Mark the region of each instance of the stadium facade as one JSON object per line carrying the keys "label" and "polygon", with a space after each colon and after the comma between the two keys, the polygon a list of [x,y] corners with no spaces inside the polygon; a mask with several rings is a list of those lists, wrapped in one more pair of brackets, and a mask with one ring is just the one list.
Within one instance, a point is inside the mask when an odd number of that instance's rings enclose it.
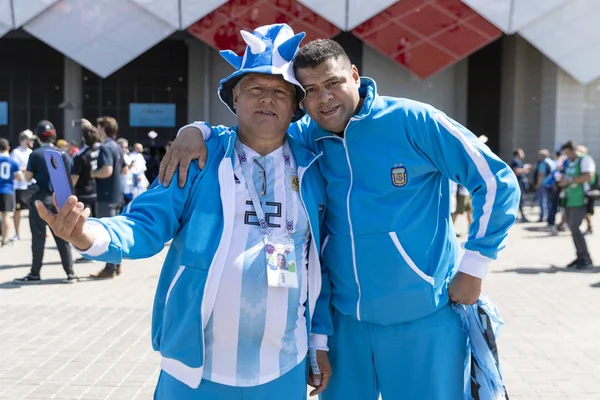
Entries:
{"label": "stadium facade", "polygon": [[[539,148],[553,149],[569,138],[587,146],[596,159],[600,159],[600,24],[600,7],[592,0],[229,0],[0,0],[0,135],[15,140],[17,133],[45,117],[54,122],[62,137],[79,140],[78,127],[72,122],[82,117],[92,119],[100,115],[113,115],[120,121],[121,135],[147,145],[162,146],[175,135],[177,127],[198,118],[221,124],[233,123],[234,118],[217,98],[218,81],[231,72],[231,68],[218,54],[218,49],[244,49],[238,30],[276,22],[287,22],[297,31],[306,31],[308,39],[333,38],[341,43],[361,72],[377,81],[380,94],[411,98],[433,104],[477,133],[487,135],[489,146],[507,160],[515,147],[522,147],[531,159]],[[155,141],[147,137],[150,130],[159,134]]]}

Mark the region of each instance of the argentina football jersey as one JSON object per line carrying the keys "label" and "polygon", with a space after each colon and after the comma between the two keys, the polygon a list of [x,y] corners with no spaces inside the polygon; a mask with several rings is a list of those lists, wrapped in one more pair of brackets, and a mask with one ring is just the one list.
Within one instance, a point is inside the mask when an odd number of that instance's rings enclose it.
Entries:
{"label": "argentina football jersey", "polygon": [[265,234],[259,225],[238,157],[234,157],[235,163],[234,167],[236,191],[236,202],[233,235],[212,314],[205,330],[205,356],[204,379],[218,383],[233,386],[255,386],[274,380],[294,368],[306,357],[308,345],[307,326],[305,315],[305,303],[307,299],[307,260],[310,235],[307,216],[300,199],[297,185],[293,186],[291,204],[286,204],[284,155],[282,147],[263,157],[244,145],[248,164],[270,232],[274,238],[286,237],[286,213],[289,206],[293,209],[292,216],[295,228],[291,235],[294,243],[294,260],[287,260],[289,266],[296,269],[298,280],[297,288],[273,287],[267,284],[267,252],[273,250],[265,247]]}

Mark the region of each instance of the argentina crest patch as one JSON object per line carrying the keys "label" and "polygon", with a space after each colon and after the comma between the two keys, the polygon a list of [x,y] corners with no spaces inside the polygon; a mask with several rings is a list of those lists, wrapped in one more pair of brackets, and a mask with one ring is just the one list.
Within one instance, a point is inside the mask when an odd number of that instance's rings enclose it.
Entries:
{"label": "argentina crest patch", "polygon": [[405,185],[406,185],[408,179],[407,172],[406,168],[401,164],[396,164],[391,170],[391,176],[392,184],[397,187],[401,187]]}

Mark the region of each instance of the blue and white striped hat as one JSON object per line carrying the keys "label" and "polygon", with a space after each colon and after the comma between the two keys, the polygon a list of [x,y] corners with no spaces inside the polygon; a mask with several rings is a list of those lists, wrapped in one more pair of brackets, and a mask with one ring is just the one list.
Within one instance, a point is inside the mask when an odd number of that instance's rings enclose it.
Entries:
{"label": "blue and white striped hat", "polygon": [[[251,73],[271,75],[279,75],[286,81],[294,85],[296,89],[296,95],[299,106],[305,95],[305,91],[295,77],[292,62],[300,43],[305,36],[304,32],[295,34],[290,26],[286,24],[276,24],[259,27],[250,33],[241,29],[240,33],[247,46],[243,56],[239,56],[230,50],[220,51],[221,56],[237,70],[226,78],[220,81],[220,86],[218,92],[221,101],[227,105],[232,112],[236,113],[233,103],[233,89],[242,77]],[[297,121],[304,116],[304,111],[298,106],[291,122]]]}

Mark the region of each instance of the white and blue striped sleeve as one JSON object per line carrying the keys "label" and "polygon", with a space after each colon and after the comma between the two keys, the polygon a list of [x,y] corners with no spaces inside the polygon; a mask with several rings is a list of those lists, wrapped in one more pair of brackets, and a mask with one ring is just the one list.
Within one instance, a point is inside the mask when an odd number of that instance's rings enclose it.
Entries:
{"label": "white and blue striped sleeve", "polygon": [[521,193],[516,177],[510,167],[498,157],[470,131],[441,112],[434,110],[426,113],[426,126],[422,143],[424,153],[442,174],[466,187],[472,196],[473,222],[470,228],[468,241],[464,244],[465,252],[458,271],[480,278],[485,278],[491,260],[496,259],[498,252],[505,247],[508,231],[515,222]]}

